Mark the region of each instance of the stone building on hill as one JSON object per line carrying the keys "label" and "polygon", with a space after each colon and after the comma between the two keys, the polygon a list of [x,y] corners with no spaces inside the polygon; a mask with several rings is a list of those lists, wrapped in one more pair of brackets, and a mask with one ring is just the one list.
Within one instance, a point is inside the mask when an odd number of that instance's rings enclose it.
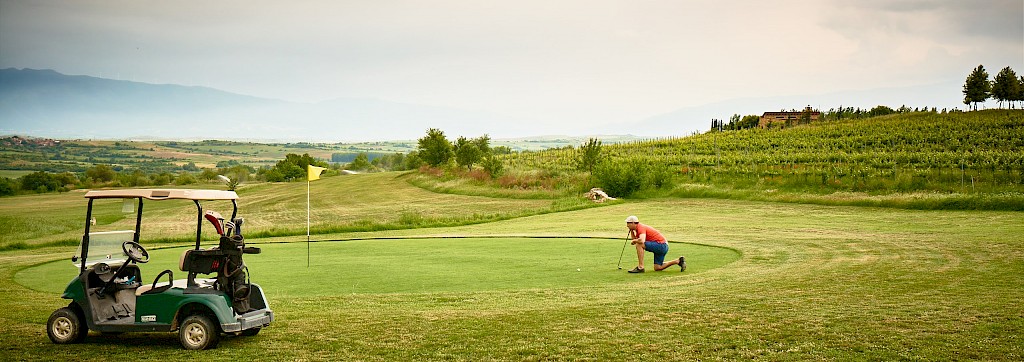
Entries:
{"label": "stone building on hill", "polygon": [[776,127],[782,127],[800,124],[804,124],[816,121],[820,118],[821,113],[812,109],[809,105],[802,111],[778,112],[764,112],[760,119],[758,124],[759,128],[768,128],[774,124],[782,124]]}

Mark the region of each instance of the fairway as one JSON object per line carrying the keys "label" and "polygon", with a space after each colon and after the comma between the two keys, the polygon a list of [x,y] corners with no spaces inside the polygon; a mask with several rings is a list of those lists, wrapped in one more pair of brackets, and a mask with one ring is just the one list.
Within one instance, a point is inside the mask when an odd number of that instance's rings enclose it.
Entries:
{"label": "fairway", "polygon": [[[248,240],[264,249],[262,254],[245,256],[254,282],[262,284],[278,319],[255,338],[226,338],[218,349],[201,352],[207,361],[237,361],[239,355],[261,360],[658,360],[751,360],[1019,360],[1024,357],[1024,285],[1019,277],[1024,270],[1024,214],[1017,212],[922,211],[699,199],[626,201],[597,208],[536,215],[480,224],[449,227],[319,235],[313,239],[348,241],[310,243],[310,266],[306,268],[306,244],[295,237]],[[84,344],[53,346],[43,330],[48,314],[67,303],[59,293],[76,272],[68,260],[74,249],[67,246],[0,252],[0,340],[12,360],[39,360],[130,358],[134,360],[193,360],[197,354],[181,350],[173,333],[127,333],[118,337],[91,333]],[[672,243],[669,257],[685,253],[691,269],[634,275],[615,269],[625,230],[622,220],[632,213],[659,229]],[[183,247],[153,249],[153,261],[145,266],[145,283],[163,269],[173,269]],[[635,254],[625,251],[623,267],[635,263]]]}
{"label": "fairway", "polygon": [[[722,266],[739,259],[739,253],[725,248],[677,243],[671,245],[669,259],[686,254],[690,266],[685,274],[674,267],[661,273],[650,272],[639,276],[628,275],[615,267],[624,241],[612,239],[564,238],[502,238],[453,238],[356,240],[310,243],[262,244],[262,254],[246,256],[252,281],[273,292],[270,298],[303,298],[365,293],[407,293],[470,292],[600,286],[608,284],[626,283],[653,278],[677,278]],[[22,270],[15,275],[16,282],[33,289],[58,295],[71,279],[77,275],[77,269],[66,259]],[[179,272],[177,264],[180,254],[187,248],[167,248],[151,251],[151,262],[141,265],[146,285],[162,270],[171,269],[177,279],[185,279],[185,272]],[[636,265],[635,252],[631,247],[623,257],[624,270]],[[645,264],[652,270],[652,257],[648,253]],[[307,246],[310,252],[307,268]]]}

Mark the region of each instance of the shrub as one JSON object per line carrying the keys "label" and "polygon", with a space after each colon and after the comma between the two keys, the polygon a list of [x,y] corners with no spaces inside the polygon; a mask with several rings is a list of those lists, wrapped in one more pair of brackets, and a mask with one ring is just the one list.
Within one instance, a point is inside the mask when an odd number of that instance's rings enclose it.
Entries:
{"label": "shrub", "polygon": [[193,184],[197,182],[196,178],[190,173],[186,172],[178,175],[174,180],[175,185],[188,185]]}
{"label": "shrub", "polygon": [[98,182],[108,182],[112,181],[116,178],[117,174],[114,169],[110,166],[102,164],[93,166],[85,171],[85,175],[90,178]]}
{"label": "shrub", "polygon": [[594,174],[598,187],[602,188],[605,192],[614,197],[626,197],[643,188],[645,175],[645,167],[641,164],[636,162],[612,161],[606,161],[598,164],[594,169]]}
{"label": "shrub", "polygon": [[18,189],[18,185],[16,181],[6,177],[0,177],[0,196],[5,196],[14,195]]}
{"label": "shrub", "polygon": [[673,183],[673,176],[672,171],[664,167],[657,167],[657,165],[651,165],[645,168],[645,173],[647,176],[646,185],[655,188],[662,188],[671,187]]}
{"label": "shrub", "polygon": [[501,160],[494,156],[490,155],[483,160],[482,166],[485,172],[489,174],[491,178],[496,178],[500,176],[503,172],[504,166]]}
{"label": "shrub", "polygon": [[39,171],[21,177],[21,190],[33,190],[39,193],[43,193],[56,190],[61,186],[58,181],[53,175],[43,171]]}

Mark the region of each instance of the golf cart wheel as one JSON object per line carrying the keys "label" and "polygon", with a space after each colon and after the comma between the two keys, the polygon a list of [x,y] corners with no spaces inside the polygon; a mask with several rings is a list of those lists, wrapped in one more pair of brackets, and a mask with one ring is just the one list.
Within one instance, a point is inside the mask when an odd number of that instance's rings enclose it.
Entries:
{"label": "golf cart wheel", "polygon": [[47,334],[51,341],[57,344],[66,344],[77,343],[83,341],[88,332],[87,328],[83,326],[81,317],[71,307],[63,307],[52,313],[47,322]]}
{"label": "golf cart wheel", "polygon": [[179,330],[179,339],[183,348],[187,350],[201,350],[215,348],[219,342],[220,338],[219,332],[216,325],[213,324],[207,316],[200,314],[193,314],[184,319]]}
{"label": "golf cart wheel", "polygon": [[245,337],[253,336],[257,335],[260,332],[261,328],[259,327],[254,327],[256,328],[252,328],[239,332],[240,337],[241,336],[247,336]]}

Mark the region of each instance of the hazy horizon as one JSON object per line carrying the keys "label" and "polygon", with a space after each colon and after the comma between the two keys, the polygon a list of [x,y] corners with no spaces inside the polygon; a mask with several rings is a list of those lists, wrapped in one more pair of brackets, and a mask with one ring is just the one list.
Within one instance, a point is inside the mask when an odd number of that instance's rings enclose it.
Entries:
{"label": "hazy horizon", "polygon": [[[454,109],[488,115],[498,122],[513,123],[536,134],[561,134],[587,128],[612,129],[685,109],[735,100],[795,96],[817,96],[892,88],[925,89],[931,85],[961,84],[972,69],[981,63],[993,76],[1006,65],[1024,74],[1024,3],[1014,0],[975,2],[945,1],[716,1],[648,2],[613,1],[515,2],[295,2],[15,1],[0,0],[0,68],[52,69],[62,73],[150,83],[208,87],[242,95],[312,104],[337,99],[365,99]],[[963,107],[959,87],[930,91],[928,107]],[[893,99],[886,105],[895,106],[913,101]],[[778,108],[799,108],[805,104],[781,104]]]}

